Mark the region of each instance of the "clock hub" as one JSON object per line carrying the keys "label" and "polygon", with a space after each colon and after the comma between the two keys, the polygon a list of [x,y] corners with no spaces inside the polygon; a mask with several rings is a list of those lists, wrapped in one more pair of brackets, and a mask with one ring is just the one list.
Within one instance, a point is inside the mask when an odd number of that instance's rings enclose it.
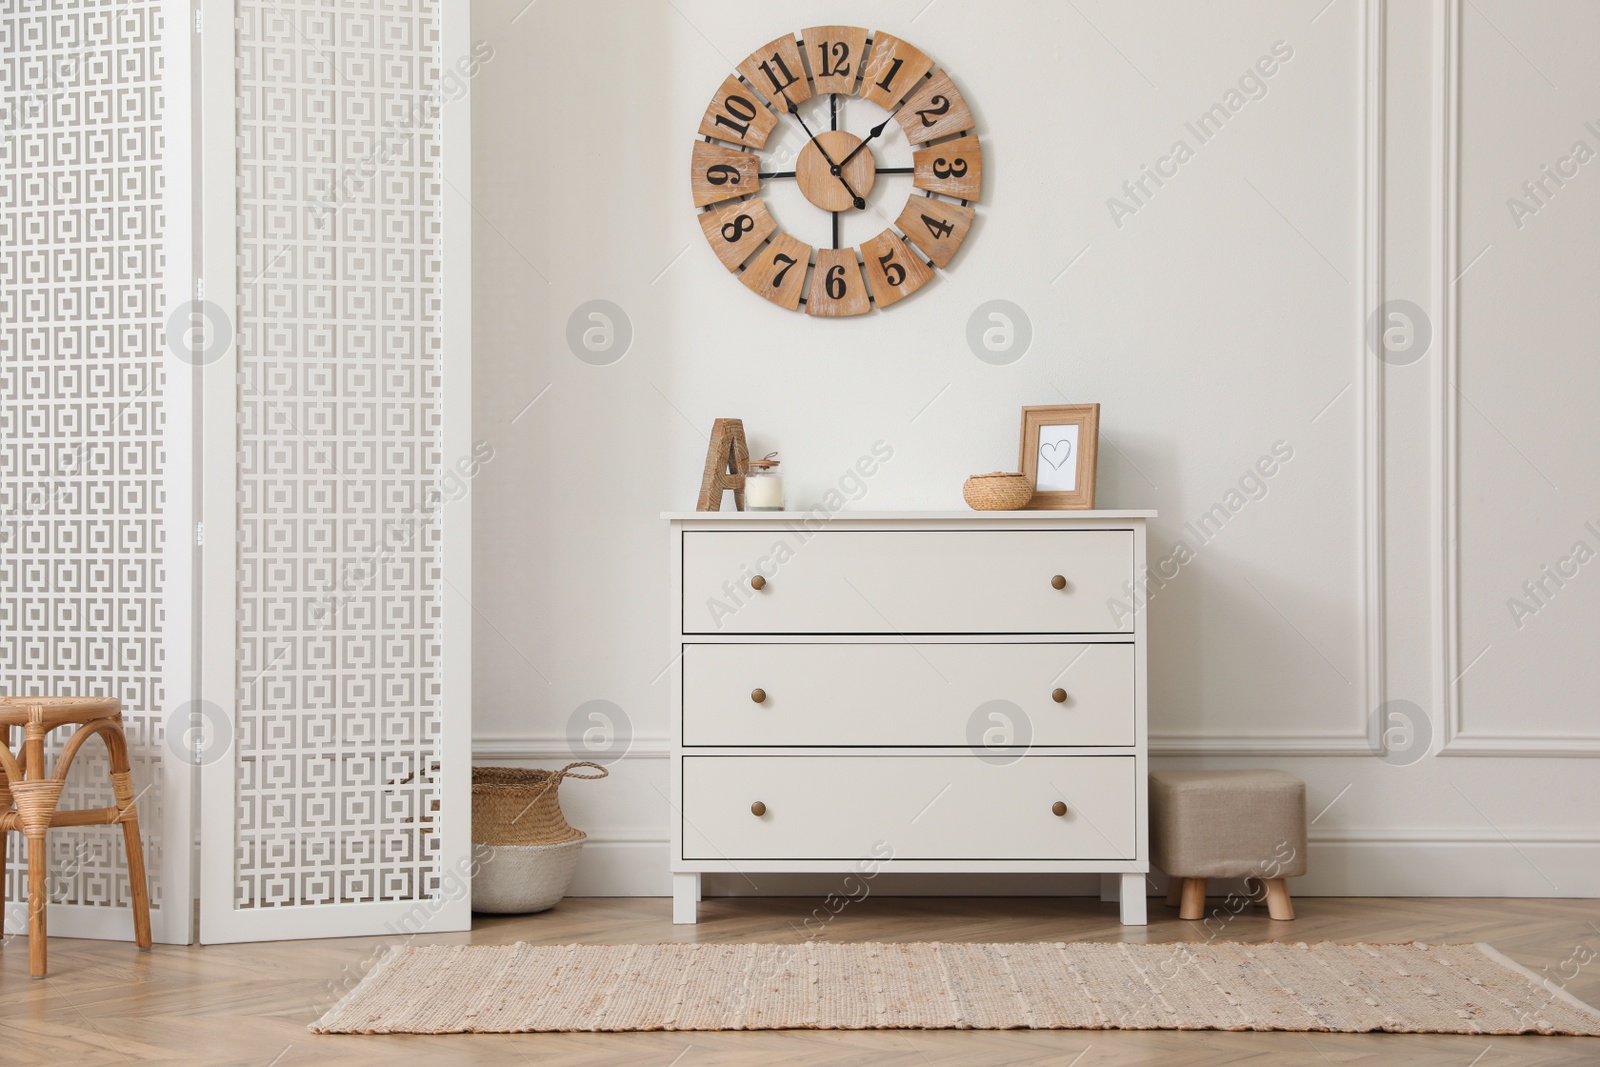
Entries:
{"label": "clock hub", "polygon": [[834,173],[833,162],[845,160],[862,142],[862,138],[843,130],[822,131],[800,151],[796,167],[796,177],[800,190],[810,203],[830,213],[853,209],[855,196],[867,197],[876,179],[876,162],[869,148],[863,149]]}

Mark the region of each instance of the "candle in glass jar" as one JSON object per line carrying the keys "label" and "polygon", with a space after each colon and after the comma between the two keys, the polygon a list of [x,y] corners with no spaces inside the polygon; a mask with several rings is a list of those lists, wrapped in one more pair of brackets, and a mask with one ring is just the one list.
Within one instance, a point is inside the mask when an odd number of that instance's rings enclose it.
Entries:
{"label": "candle in glass jar", "polygon": [[764,511],[780,511],[784,509],[783,479],[779,469],[778,453],[773,452],[758,460],[751,461],[749,473],[745,480],[745,503],[747,510]]}

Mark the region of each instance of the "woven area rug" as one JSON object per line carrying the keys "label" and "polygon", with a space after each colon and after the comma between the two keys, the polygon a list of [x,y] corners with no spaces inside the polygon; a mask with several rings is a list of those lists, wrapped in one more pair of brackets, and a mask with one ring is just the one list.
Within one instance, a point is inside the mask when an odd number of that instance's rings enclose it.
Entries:
{"label": "woven area rug", "polygon": [[1600,1036],[1600,1013],[1484,945],[1015,943],[808,943],[395,947],[362,983],[310,1028],[317,1033],[513,1033],[520,1032],[790,1029],[1185,1029],[1494,1034],[1538,1033]]}

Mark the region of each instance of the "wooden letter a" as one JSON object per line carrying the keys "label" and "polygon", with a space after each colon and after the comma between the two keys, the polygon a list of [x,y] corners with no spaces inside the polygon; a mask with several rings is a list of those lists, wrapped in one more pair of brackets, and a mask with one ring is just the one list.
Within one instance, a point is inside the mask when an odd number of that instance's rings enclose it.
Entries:
{"label": "wooden letter a", "polygon": [[749,468],[749,454],[741,419],[719,419],[714,420],[700,492],[696,506],[697,511],[721,511],[724,490],[733,489],[736,510],[745,511],[744,487]]}

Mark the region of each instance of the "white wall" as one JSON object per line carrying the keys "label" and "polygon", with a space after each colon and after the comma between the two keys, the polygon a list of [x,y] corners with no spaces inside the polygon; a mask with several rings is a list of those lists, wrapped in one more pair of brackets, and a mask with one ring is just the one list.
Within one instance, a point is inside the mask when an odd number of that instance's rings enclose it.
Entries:
{"label": "white wall", "polygon": [[[477,0],[473,35],[495,51],[471,86],[474,120],[476,434],[496,451],[475,482],[475,755],[479,762],[565,763],[573,712],[594,699],[620,707],[633,739],[608,781],[563,790],[570,819],[592,833],[575,892],[666,892],[667,600],[666,532],[659,511],[691,507],[712,418],[743,417],[754,451],[782,449],[793,503],[811,504],[878,439],[895,449],[856,507],[914,510],[957,506],[966,474],[1013,466],[1022,404],[1101,402],[1100,506],[1160,508],[1151,538],[1153,564],[1184,539],[1196,556],[1152,598],[1151,732],[1167,766],[1280,766],[1308,780],[1315,844],[1303,893],[1600,895],[1600,851],[1589,800],[1600,778],[1594,708],[1600,561],[1584,569],[1518,630],[1504,602],[1584,536],[1600,551],[1600,501],[1587,475],[1600,450],[1592,413],[1600,386],[1586,312],[1595,276],[1587,240],[1600,213],[1600,160],[1516,228],[1503,201],[1582,138],[1600,150],[1595,49],[1598,17],[1582,5],[1404,3],[1380,19],[1360,0],[1186,4],[1021,0],[742,4],[717,0]],[[822,321],[768,306],[726,275],[701,237],[687,191],[688,156],[705,102],[736,61],[777,34],[827,22],[865,22],[914,42],[949,69],[975,111],[986,154],[980,221],[948,273],[902,306],[858,320]],[[1381,300],[1414,300],[1431,322],[1433,342],[1421,360],[1387,367],[1364,346],[1364,325]],[[968,316],[995,297],[1021,305],[1033,326],[1032,348],[1008,367],[978,361],[965,342]],[[579,361],[565,343],[568,315],[595,298],[619,304],[634,330],[626,356],[605,367]],[[1415,761],[1371,755],[1368,726],[1384,700],[1412,700],[1431,753]],[[1204,546],[1185,530],[1281,441],[1294,455]],[[1208,144],[1185,129],[1277,45],[1293,54]],[[1107,202],[1182,137],[1196,153],[1120,226]],[[921,890],[1005,892],[1087,883],[933,880]],[[819,216],[776,193],[775,212],[802,240],[824,240]],[[1446,147],[1454,69],[1461,72],[1459,176]],[[888,183],[874,199],[892,219],[905,189]],[[1446,531],[1459,512],[1459,572]],[[804,884],[774,877],[759,892]]]}

